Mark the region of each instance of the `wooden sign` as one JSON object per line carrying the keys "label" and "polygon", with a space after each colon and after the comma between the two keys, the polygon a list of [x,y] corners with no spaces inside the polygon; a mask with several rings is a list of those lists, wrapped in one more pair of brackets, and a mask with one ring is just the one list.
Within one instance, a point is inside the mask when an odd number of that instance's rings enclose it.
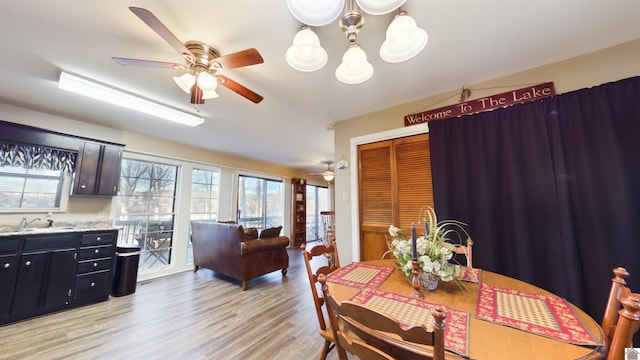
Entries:
{"label": "wooden sign", "polygon": [[448,106],[405,116],[404,121],[406,126],[415,125],[435,120],[439,120],[449,118],[490,110],[515,104],[551,96],[556,94],[553,82],[545,83],[499,94],[493,95]]}

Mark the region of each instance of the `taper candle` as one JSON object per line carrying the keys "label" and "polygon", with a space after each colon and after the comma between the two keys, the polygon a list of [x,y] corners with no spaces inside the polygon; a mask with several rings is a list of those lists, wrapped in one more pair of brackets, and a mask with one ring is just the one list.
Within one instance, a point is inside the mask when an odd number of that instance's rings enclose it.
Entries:
{"label": "taper candle", "polygon": [[412,242],[412,259],[415,261],[417,261],[417,246],[416,231],[415,224],[412,224],[411,232]]}

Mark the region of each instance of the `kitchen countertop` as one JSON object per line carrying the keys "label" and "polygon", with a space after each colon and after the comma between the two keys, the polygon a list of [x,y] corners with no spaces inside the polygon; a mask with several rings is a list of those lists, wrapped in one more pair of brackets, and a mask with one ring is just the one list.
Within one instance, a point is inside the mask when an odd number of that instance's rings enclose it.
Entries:
{"label": "kitchen countertop", "polygon": [[9,226],[4,226],[0,225],[0,237],[17,236],[21,236],[33,234],[35,235],[61,233],[83,232],[96,231],[109,231],[123,228],[120,226],[115,226],[110,222],[83,222],[79,223],[67,223],[51,226],[53,227],[34,227],[20,228]]}

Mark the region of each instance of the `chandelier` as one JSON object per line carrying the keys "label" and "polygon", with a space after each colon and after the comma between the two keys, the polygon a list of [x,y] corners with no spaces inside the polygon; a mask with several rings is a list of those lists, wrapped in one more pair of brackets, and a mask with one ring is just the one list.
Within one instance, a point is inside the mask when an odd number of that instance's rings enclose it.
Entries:
{"label": "chandelier", "polygon": [[357,36],[364,24],[364,18],[359,9],[371,15],[381,15],[398,11],[386,32],[386,38],[379,50],[380,57],[385,61],[391,63],[396,63],[408,60],[420,53],[426,45],[428,38],[426,31],[417,27],[416,21],[400,8],[407,0],[287,0],[288,7],[292,15],[299,21],[304,24],[299,32],[294,37],[292,46],[287,50],[285,57],[287,62],[293,69],[304,72],[311,72],[321,69],[326,64],[328,57],[312,27],[324,26],[334,21],[342,14],[339,24],[348,41],[348,47],[342,58],[342,62],[335,71],[335,75],[338,80],[347,84],[355,84],[362,83],[372,77],[374,71],[373,67],[367,60],[367,55],[357,42]]}

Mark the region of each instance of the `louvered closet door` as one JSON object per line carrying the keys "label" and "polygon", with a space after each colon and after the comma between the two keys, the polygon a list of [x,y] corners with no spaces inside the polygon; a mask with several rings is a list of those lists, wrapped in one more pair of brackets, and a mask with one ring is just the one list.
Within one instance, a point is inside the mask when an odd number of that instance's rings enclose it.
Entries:
{"label": "louvered closet door", "polygon": [[367,260],[380,259],[387,249],[386,236],[389,226],[393,220],[393,205],[391,161],[392,141],[383,141],[359,146],[359,175],[360,209],[360,260]]}
{"label": "louvered closet door", "polygon": [[397,226],[409,228],[411,224],[419,221],[418,215],[421,207],[425,205],[433,206],[433,200],[429,151],[428,134],[421,134],[413,136],[368,144],[359,146],[359,179],[360,231],[361,235],[360,254],[361,260],[369,260],[380,259],[387,249],[388,229],[389,225],[393,224]]}
{"label": "louvered closet door", "polygon": [[[420,222],[419,216],[419,212],[422,207],[426,205],[433,207],[434,205],[432,186],[431,167],[428,133],[415,136],[394,140],[395,156],[395,173],[397,177],[396,187],[394,186],[396,193],[394,205],[396,209],[394,220],[394,224],[401,227],[410,228],[411,224]],[[420,233],[420,227],[417,232]]]}

